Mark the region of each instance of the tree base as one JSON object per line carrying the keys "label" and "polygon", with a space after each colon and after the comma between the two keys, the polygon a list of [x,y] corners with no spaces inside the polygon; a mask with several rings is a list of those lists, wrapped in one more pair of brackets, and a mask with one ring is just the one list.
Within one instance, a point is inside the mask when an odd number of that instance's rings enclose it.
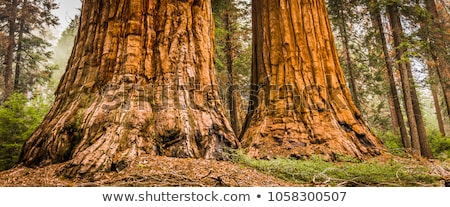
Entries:
{"label": "tree base", "polygon": [[248,126],[241,138],[242,146],[248,155],[255,158],[269,159],[279,157],[307,158],[313,155],[318,155],[327,160],[335,160],[338,155],[350,156],[359,159],[364,159],[384,154],[385,149],[381,141],[372,134],[361,119],[355,119],[352,117],[340,118],[349,122],[335,120],[336,116],[329,112],[311,112],[310,114],[301,116],[291,110],[285,117],[283,113],[273,114],[259,114],[258,110],[248,116],[249,121]]}
{"label": "tree base", "polygon": [[[139,97],[142,86],[149,86],[149,84],[142,84],[143,79],[129,75],[119,77],[120,82],[103,93],[94,92],[80,93],[66,106],[64,99],[57,99],[53,107],[41,125],[24,146],[20,160],[27,166],[42,166],[69,161],[67,165],[62,172],[66,177],[87,176],[100,172],[119,171],[132,164],[135,159],[143,155],[176,157],[183,158],[198,158],[222,160],[227,158],[227,154],[224,150],[228,148],[237,148],[239,144],[231,128],[220,109],[220,102],[210,101],[201,107],[187,102],[183,103],[191,108],[182,108],[182,104],[167,108],[149,101],[156,99],[145,96]],[[189,92],[180,89],[179,93],[184,94]]]}

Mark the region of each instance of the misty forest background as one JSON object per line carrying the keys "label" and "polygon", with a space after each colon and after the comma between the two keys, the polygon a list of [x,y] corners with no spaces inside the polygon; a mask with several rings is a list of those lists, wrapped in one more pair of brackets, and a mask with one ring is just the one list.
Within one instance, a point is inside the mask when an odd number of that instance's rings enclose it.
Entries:
{"label": "misty forest background", "polygon": [[[401,76],[396,66],[399,61],[406,61],[410,64],[414,81],[412,85],[417,91],[424,128],[434,159],[448,160],[450,156],[450,113],[448,104],[445,100],[445,90],[448,90],[448,79],[439,74],[450,68],[438,63],[436,56],[444,56],[443,62],[449,62],[450,24],[450,5],[444,0],[435,0],[440,20],[436,20],[423,1],[415,0],[399,1],[337,0],[328,2],[328,8],[341,61],[352,96],[372,130],[382,140],[391,153],[401,156],[408,156],[404,141],[410,135],[400,133],[401,125],[408,127],[401,83]],[[51,12],[59,6],[50,0],[0,0],[0,119],[0,170],[8,169],[14,166],[18,159],[23,144],[38,126],[50,108],[54,98],[53,94],[66,67],[78,29],[79,17],[74,18],[58,39],[49,31],[61,22]],[[215,68],[221,96],[229,119],[236,134],[239,134],[246,114],[249,91],[252,53],[251,42],[251,7],[248,1],[233,0],[225,1],[213,0],[213,13],[215,21]],[[406,51],[400,60],[394,57],[394,42],[387,8],[393,4],[398,5],[403,31],[402,41],[399,46]],[[388,64],[393,65],[392,76],[398,96],[393,96],[387,71]],[[403,120],[399,121],[394,105],[395,101],[399,102]],[[374,14],[379,15],[378,25]],[[379,38],[385,37],[385,45]],[[388,53],[386,57],[383,44]]]}

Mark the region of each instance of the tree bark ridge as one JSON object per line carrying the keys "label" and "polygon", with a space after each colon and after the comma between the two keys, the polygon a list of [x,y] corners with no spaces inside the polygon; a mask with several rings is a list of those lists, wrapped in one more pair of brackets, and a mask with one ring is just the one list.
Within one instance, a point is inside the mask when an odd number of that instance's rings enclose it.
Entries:
{"label": "tree bark ridge", "polygon": [[355,105],[345,82],[343,72],[340,66],[324,1],[297,0],[293,1],[265,1],[253,1],[254,41],[254,56],[253,63],[251,100],[250,111],[240,138],[243,146],[251,156],[262,158],[269,158],[279,156],[303,157],[318,154],[326,158],[333,159],[339,154],[353,156],[361,159],[381,154],[384,148],[379,140],[372,133],[361,118],[361,114]]}
{"label": "tree bark ridge", "polygon": [[20,160],[27,166],[39,166],[60,162],[69,161],[62,173],[69,177],[91,175],[101,171],[121,170],[133,163],[134,159],[142,154],[213,159],[226,159],[225,148],[237,148],[239,144],[229,124],[224,115],[214,76],[212,35],[213,27],[210,1],[183,1],[95,1],[89,0],[83,2],[80,27],[68,66],[57,90],[55,103],[41,125],[25,144]]}

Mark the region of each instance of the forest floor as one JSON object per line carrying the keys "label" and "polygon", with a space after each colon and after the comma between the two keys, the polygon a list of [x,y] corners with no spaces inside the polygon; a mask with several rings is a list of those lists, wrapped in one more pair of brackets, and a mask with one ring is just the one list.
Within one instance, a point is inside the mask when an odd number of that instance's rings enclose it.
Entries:
{"label": "forest floor", "polygon": [[221,161],[198,159],[187,159],[164,157],[142,157],[136,166],[131,166],[120,172],[112,172],[99,174],[92,178],[86,179],[69,179],[58,175],[64,164],[56,164],[41,168],[31,169],[33,168],[20,167],[0,172],[0,186],[83,186],[156,186],[160,187],[181,186],[190,186],[192,187],[205,186],[302,186],[300,185],[285,181],[263,173],[249,167],[225,161]]}
{"label": "forest floor", "polygon": [[94,177],[82,179],[82,178],[69,179],[59,175],[64,163],[56,164],[41,168],[34,168],[18,167],[0,172],[0,186],[44,186],[48,187],[57,186],[78,186],[82,187],[95,186],[151,186],[155,187],[170,186],[233,186],[237,187],[250,186],[376,186],[444,186],[449,184],[450,178],[450,161],[443,162],[435,160],[431,161],[399,158],[382,159],[360,162],[352,160],[343,160],[336,162],[327,162],[315,158],[308,160],[276,159],[272,160],[255,160],[242,155],[238,155],[231,161],[220,161],[197,159],[185,159],[165,157],[142,157],[137,163],[120,172],[112,172],[99,174]]}

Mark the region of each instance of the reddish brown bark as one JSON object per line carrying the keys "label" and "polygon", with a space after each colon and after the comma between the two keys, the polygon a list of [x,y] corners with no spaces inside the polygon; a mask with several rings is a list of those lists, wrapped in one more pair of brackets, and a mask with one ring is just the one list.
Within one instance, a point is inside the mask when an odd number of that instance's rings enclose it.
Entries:
{"label": "reddish brown bark", "polygon": [[120,170],[134,163],[135,159],[143,154],[214,159],[226,158],[225,149],[239,147],[230,125],[224,115],[216,84],[213,65],[213,27],[210,0],[168,1],[85,0],[83,4],[81,15],[80,27],[67,69],[57,89],[55,103],[41,125],[24,145],[20,160],[26,166],[39,166],[68,161],[62,173],[67,176],[87,176],[103,171]]}
{"label": "reddish brown bark", "polygon": [[343,154],[360,158],[365,158],[381,154],[384,148],[380,141],[372,133],[362,119],[359,111],[353,101],[345,82],[342,69],[339,62],[326,8],[325,1],[296,0],[290,1],[283,0],[277,1],[264,0],[260,1],[253,0],[253,42],[252,91],[250,112],[246,120],[241,138],[243,146],[249,155],[256,157],[265,158],[280,156],[302,157],[317,154],[329,159],[334,159],[337,154]]}

